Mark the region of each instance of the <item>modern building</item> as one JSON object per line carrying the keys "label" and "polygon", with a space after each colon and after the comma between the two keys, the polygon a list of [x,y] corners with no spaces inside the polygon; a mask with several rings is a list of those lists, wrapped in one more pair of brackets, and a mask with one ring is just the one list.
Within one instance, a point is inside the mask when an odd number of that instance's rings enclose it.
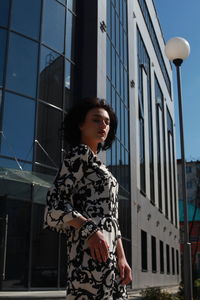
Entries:
{"label": "modern building", "polygon": [[179,220],[177,201],[174,118],[174,106],[172,90],[172,73],[171,66],[164,53],[165,44],[153,1],[137,0],[33,0],[0,0],[0,112],[1,116],[0,159],[0,209],[1,231],[0,254],[1,290],[61,288],[65,286],[65,242],[63,236],[43,229],[42,224],[46,190],[52,182],[64,154],[65,148],[60,131],[61,123],[69,107],[82,97],[91,96],[106,98],[116,112],[119,122],[116,140],[111,150],[101,154],[102,158],[117,178],[120,184],[119,199],[120,221],[127,258],[133,270],[133,282],[130,288],[144,288],[148,286],[166,286],[175,285],[180,282]]}

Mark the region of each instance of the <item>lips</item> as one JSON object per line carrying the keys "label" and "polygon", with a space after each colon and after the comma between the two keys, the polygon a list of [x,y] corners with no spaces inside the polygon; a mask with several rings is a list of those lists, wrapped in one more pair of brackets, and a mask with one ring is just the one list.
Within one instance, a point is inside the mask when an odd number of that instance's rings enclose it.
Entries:
{"label": "lips", "polygon": [[103,130],[101,130],[97,132],[100,133],[98,134],[104,135],[107,133]]}

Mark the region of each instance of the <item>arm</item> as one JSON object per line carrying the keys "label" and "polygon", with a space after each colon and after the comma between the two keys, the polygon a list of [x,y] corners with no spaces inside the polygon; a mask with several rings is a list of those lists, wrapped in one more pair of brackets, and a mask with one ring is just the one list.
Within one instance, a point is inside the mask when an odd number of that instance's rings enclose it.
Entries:
{"label": "arm", "polygon": [[108,246],[101,232],[98,228],[96,224],[90,220],[86,218],[78,211],[74,208],[73,203],[73,191],[78,181],[84,178],[84,173],[87,169],[88,161],[91,157],[91,154],[86,147],[81,154],[77,155],[73,153],[71,156],[64,160],[63,164],[58,173],[55,179],[54,184],[48,192],[47,195],[47,204],[45,209],[44,222],[44,227],[48,227],[55,230],[59,232],[66,232],[66,228],[70,228],[71,226],[80,231],[80,238],[86,239],[91,252],[91,256],[99,261],[99,262],[106,261],[108,257]]}
{"label": "arm", "polygon": [[120,237],[117,241],[116,253],[118,262],[118,267],[120,272],[121,282],[122,285],[127,285],[131,280],[132,282],[132,271],[127,261],[125,256],[124,249],[123,247],[121,238]]}

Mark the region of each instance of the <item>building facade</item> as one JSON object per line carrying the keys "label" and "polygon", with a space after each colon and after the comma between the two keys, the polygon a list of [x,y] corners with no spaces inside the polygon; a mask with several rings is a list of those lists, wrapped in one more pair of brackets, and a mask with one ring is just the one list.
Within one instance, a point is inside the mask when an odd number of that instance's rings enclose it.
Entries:
{"label": "building facade", "polygon": [[134,280],[130,288],[144,288],[148,286],[166,286],[178,284],[180,280],[179,228],[178,219],[176,172],[175,156],[174,109],[172,90],[172,73],[171,66],[164,54],[164,41],[153,1],[136,0],[132,1],[122,0],[28,0],[0,0],[0,97],[1,131],[0,144],[0,192],[1,247],[0,252],[1,290],[8,290],[42,288],[59,288],[65,286],[65,242],[63,236],[42,229],[42,223],[46,191],[51,184],[65,152],[65,147],[60,131],[62,121],[68,109],[79,99],[86,96],[97,96],[105,99],[111,104],[117,115],[119,123],[115,142],[109,151],[99,154],[119,181],[119,213],[125,251],[129,262],[132,267]]}

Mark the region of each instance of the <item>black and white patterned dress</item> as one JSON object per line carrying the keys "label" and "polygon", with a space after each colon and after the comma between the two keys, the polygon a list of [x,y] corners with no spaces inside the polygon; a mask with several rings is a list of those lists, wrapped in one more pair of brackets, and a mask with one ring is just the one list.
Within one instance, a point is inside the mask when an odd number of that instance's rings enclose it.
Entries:
{"label": "black and white patterned dress", "polygon": [[[72,149],[67,155],[55,179],[54,185],[50,189],[47,194],[47,204],[45,212],[45,225],[65,233],[67,244],[67,259],[68,263],[67,268],[67,300],[102,300],[127,299],[126,288],[120,284],[120,278],[117,266],[116,249],[117,239],[121,236],[118,223],[118,203],[117,199],[118,191],[118,185],[117,181],[102,162],[97,158],[88,146],[81,144]],[[107,261],[101,263],[91,257],[87,242],[80,234],[80,230],[66,224],[67,222],[82,215],[82,216],[92,219],[101,230],[109,246],[109,257]]]}

